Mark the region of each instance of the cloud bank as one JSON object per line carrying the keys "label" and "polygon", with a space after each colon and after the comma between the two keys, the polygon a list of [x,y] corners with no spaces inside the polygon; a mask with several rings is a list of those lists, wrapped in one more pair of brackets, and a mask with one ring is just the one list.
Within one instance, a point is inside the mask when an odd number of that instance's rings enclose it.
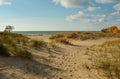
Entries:
{"label": "cloud bank", "polygon": [[114,6],[115,10],[120,10],[120,3],[118,4],[117,4]]}
{"label": "cloud bank", "polygon": [[11,0],[0,0],[0,5],[10,5],[11,4]]}
{"label": "cloud bank", "polygon": [[103,4],[116,2],[116,1],[120,1],[118,0],[94,0],[98,3],[103,3]]}
{"label": "cloud bank", "polygon": [[[87,23],[91,23],[95,24],[105,22],[107,21],[106,16],[107,15],[95,15],[85,14],[85,13],[81,11],[79,12],[78,13],[74,15],[68,16],[67,15],[67,19],[66,17],[67,21],[77,21],[75,20],[80,21],[84,21],[84,24],[86,22]],[[93,19],[93,17],[94,17],[94,18]]]}
{"label": "cloud bank", "polygon": [[[75,22],[75,21],[79,23],[92,24],[111,24],[111,23],[115,24],[115,23],[120,21],[119,15],[120,17],[120,11],[119,13],[120,9],[120,0],[53,0],[53,2],[62,6],[62,7],[69,8],[75,8],[80,9],[78,13],[72,15],[66,16],[66,20],[70,22]],[[105,6],[110,5],[112,5],[112,8],[110,9],[114,10],[110,12],[112,13],[108,13],[106,12],[105,14],[105,10],[107,10],[110,8],[107,9],[107,7],[103,7],[100,5],[104,5],[102,6],[107,5]],[[99,12],[96,11],[100,10]],[[103,11],[103,13],[101,12],[100,11]],[[99,6],[96,5],[99,4]],[[81,9],[82,8],[84,9]]]}
{"label": "cloud bank", "polygon": [[88,7],[88,11],[93,11],[100,10],[102,8],[100,7],[90,7],[92,6]]}
{"label": "cloud bank", "polygon": [[82,8],[84,6],[88,6],[92,4],[87,0],[53,0],[53,2],[57,3],[55,4],[60,4],[62,6],[66,8]]}

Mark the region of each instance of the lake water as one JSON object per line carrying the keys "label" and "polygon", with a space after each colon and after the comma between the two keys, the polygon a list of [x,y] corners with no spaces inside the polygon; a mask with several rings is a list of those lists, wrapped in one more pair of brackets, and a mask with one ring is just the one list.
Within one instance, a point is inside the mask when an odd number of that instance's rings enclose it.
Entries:
{"label": "lake water", "polygon": [[[26,35],[50,35],[63,33],[74,32],[87,32],[85,31],[14,31],[14,33],[16,33]],[[92,32],[98,32],[96,31],[89,31]]]}

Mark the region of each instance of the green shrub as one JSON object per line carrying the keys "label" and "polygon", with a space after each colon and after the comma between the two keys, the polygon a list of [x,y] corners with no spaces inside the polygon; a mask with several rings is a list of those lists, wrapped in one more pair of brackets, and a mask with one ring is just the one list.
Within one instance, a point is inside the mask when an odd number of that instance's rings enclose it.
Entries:
{"label": "green shrub", "polygon": [[25,44],[29,43],[28,40],[28,38],[20,34],[10,33],[6,33],[0,32],[0,55],[3,56],[17,56],[27,58],[31,58],[32,54],[31,56],[31,53],[24,49],[27,47],[30,47]]}
{"label": "green shrub", "polygon": [[10,55],[6,47],[2,44],[0,44],[0,56],[10,56]]}
{"label": "green shrub", "polygon": [[15,56],[26,58],[31,59],[32,58],[32,54],[28,51],[24,49],[25,50],[20,50],[15,52],[17,53],[14,53],[14,57]]}
{"label": "green shrub", "polygon": [[38,41],[34,40],[32,46],[37,47],[35,48],[39,48],[47,46],[47,43],[43,41]]}

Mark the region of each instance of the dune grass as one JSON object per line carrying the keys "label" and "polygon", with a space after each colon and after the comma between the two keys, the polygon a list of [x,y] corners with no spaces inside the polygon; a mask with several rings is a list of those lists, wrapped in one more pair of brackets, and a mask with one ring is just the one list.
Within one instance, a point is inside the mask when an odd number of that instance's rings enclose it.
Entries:
{"label": "dune grass", "polygon": [[[101,45],[100,45],[96,48],[94,48],[94,52],[91,54],[92,61],[94,62],[93,66],[94,64],[94,68],[98,70],[98,72],[103,72],[106,77],[107,75],[108,79],[120,79],[120,40],[113,40],[115,41],[110,41],[106,42]],[[93,48],[94,47],[90,48],[93,49]]]}
{"label": "dune grass", "polygon": [[2,44],[0,44],[0,55],[3,56],[10,56],[10,55],[6,47]]}
{"label": "dune grass", "polygon": [[64,38],[59,38],[55,39],[55,42],[64,44],[71,45],[71,43],[68,39]]}
{"label": "dune grass", "polygon": [[48,43],[42,40],[36,41],[38,40],[33,40],[32,42],[32,46],[36,48],[38,48],[47,47]]}
{"label": "dune grass", "polygon": [[26,49],[26,45],[30,42],[27,41],[30,40],[26,37],[20,34],[11,33],[7,33],[1,32],[0,35],[0,56],[17,56],[27,58],[31,58],[32,57],[30,52]]}
{"label": "dune grass", "polygon": [[54,40],[59,39],[64,39],[62,38],[67,39],[76,39],[74,40],[78,39],[83,40],[93,39],[97,39],[105,37],[115,37],[120,38],[120,33],[111,33],[97,32],[96,33],[90,32],[84,32],[82,33],[78,32],[73,32],[69,33],[64,33],[53,35],[48,39]]}

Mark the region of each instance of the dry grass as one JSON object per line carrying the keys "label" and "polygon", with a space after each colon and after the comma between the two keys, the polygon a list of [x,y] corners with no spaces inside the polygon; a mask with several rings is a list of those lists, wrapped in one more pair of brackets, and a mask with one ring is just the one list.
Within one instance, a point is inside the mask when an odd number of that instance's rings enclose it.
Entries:
{"label": "dry grass", "polygon": [[68,39],[64,38],[59,38],[55,39],[55,42],[59,43],[68,44],[66,45],[71,45],[70,41]]}
{"label": "dry grass", "polygon": [[28,58],[32,57],[30,52],[26,49],[27,44],[29,44],[29,40],[28,42],[29,39],[26,37],[20,34],[10,33],[5,33],[1,32],[0,35],[0,49],[1,53],[0,51],[0,56],[17,56],[21,57]]}
{"label": "dry grass", "polygon": [[49,43],[42,41],[44,40],[38,40],[40,41],[34,40],[33,41],[32,46],[36,48],[47,47],[47,44]]}
{"label": "dry grass", "polygon": [[[89,49],[89,54],[91,51],[91,57],[94,63],[94,68],[98,70],[99,72],[103,72],[105,75],[106,76],[110,79],[120,79],[120,40],[116,40],[114,41],[110,41],[106,42],[101,45],[97,46],[97,49],[95,45],[95,48],[94,46]],[[92,50],[93,48],[94,50],[94,51]]]}
{"label": "dry grass", "polygon": [[115,37],[120,38],[120,33],[108,33],[98,32],[94,33],[90,32],[86,32],[82,33],[78,32],[73,32],[71,33],[65,33],[53,35],[49,38],[52,40],[54,40],[59,38],[72,39],[77,39],[84,40],[93,39],[97,39],[105,37]]}
{"label": "dry grass", "polygon": [[54,40],[52,39],[63,38],[67,38],[65,39],[70,38],[76,39],[75,38],[79,37],[80,32],[74,32],[72,33],[67,33],[57,34],[50,37],[50,39]]}

